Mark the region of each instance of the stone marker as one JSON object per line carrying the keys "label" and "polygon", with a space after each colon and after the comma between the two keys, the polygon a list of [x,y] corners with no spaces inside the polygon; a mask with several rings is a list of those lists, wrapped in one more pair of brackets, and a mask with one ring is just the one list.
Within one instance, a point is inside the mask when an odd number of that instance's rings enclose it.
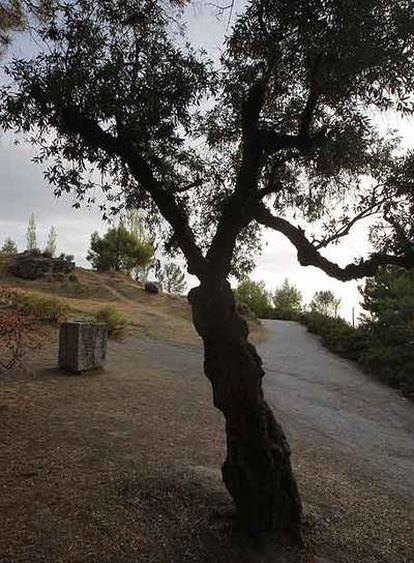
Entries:
{"label": "stone marker", "polygon": [[60,368],[75,373],[80,373],[103,366],[106,358],[107,332],[107,328],[105,324],[79,321],[62,323],[60,328],[59,349],[59,356],[58,363]]}

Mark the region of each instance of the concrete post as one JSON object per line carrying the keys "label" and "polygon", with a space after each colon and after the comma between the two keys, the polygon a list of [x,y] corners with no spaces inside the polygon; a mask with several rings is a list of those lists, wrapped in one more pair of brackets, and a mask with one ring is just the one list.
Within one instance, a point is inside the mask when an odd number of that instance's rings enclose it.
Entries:
{"label": "concrete post", "polygon": [[58,364],[60,368],[77,374],[103,366],[106,360],[107,328],[105,324],[100,324],[89,322],[76,321],[62,323],[60,328],[59,349],[59,355]]}

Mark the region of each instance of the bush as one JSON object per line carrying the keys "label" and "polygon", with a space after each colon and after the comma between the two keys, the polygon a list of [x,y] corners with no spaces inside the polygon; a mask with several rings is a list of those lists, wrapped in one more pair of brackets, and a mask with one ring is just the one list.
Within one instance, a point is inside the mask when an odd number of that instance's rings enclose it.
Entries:
{"label": "bush", "polygon": [[0,292],[0,298],[5,302],[15,307],[22,312],[31,316],[44,323],[57,323],[66,319],[71,309],[66,302],[54,296],[44,296],[32,293],[26,293],[18,291],[14,291],[3,288]]}
{"label": "bush", "polygon": [[300,320],[307,328],[311,332],[321,337],[322,342],[327,348],[340,355],[357,362],[363,370],[391,386],[399,389],[409,396],[414,396],[414,343],[396,344],[392,340],[385,342],[382,333],[380,338],[372,332],[371,327],[361,326],[356,329],[351,326],[343,319],[330,317],[317,313],[303,313]]}
{"label": "bush", "polygon": [[5,277],[8,273],[9,271],[9,256],[0,254],[0,279]]}
{"label": "bush", "polygon": [[359,331],[351,326],[343,319],[339,317],[331,317],[315,312],[301,314],[300,320],[307,328],[312,333],[316,334],[321,337],[323,344],[332,351],[353,360],[358,360],[363,348],[363,338]]}
{"label": "bush", "polygon": [[111,305],[107,305],[98,310],[96,314],[96,318],[98,322],[102,322],[106,324],[108,328],[108,336],[118,336],[123,330],[128,323],[126,316],[119,310]]}
{"label": "bush", "polygon": [[25,355],[29,352],[37,351],[40,347],[45,336],[36,318],[21,311],[12,308],[8,308],[0,315],[0,375],[12,370],[17,367],[22,367]]}

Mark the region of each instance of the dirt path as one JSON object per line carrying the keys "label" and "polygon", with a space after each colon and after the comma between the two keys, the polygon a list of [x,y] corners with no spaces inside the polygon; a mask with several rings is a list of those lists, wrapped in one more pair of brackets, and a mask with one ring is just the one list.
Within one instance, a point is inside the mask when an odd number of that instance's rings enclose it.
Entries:
{"label": "dirt path", "polygon": [[310,552],[281,555],[276,550],[259,557],[243,552],[230,540],[229,528],[214,517],[214,509],[229,503],[220,479],[219,467],[225,448],[222,417],[212,408],[210,387],[202,372],[202,354],[200,347],[145,338],[139,331],[131,331],[122,341],[110,343],[107,369],[102,373],[79,377],[67,376],[55,369],[56,342],[38,359],[36,375],[1,382],[0,404],[1,433],[0,480],[0,562],[184,563],[189,562],[257,563],[284,562],[411,563],[414,559],[413,537],[414,517],[409,489],[412,485],[411,408],[391,390],[376,384],[327,352],[297,324],[269,324],[270,340],[261,346],[267,366],[266,394],[286,430],[293,448],[293,461],[310,523]]}

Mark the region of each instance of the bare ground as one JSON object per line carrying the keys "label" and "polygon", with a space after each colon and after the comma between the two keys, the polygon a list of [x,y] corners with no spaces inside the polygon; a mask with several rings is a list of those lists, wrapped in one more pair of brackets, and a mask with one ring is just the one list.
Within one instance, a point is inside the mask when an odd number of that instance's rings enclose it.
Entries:
{"label": "bare ground", "polygon": [[[200,345],[191,339],[177,342],[148,338],[147,331],[134,328],[120,341],[111,342],[107,370],[80,377],[66,375],[54,368],[56,361],[56,334],[51,334],[50,343],[33,363],[34,373],[21,373],[2,381],[0,398],[1,436],[0,483],[0,561],[5,562],[198,562],[364,562],[401,563],[414,561],[413,535],[414,521],[412,506],[364,473],[346,452],[308,432],[302,440],[300,433],[289,429],[289,415],[279,410],[293,445],[293,459],[308,517],[307,548],[298,549],[268,545],[257,551],[243,544],[231,530],[230,522],[219,514],[231,506],[220,480],[219,467],[224,455],[224,429],[220,415],[212,409],[210,387],[202,374]],[[284,399],[281,395],[276,408],[283,409]]]}

